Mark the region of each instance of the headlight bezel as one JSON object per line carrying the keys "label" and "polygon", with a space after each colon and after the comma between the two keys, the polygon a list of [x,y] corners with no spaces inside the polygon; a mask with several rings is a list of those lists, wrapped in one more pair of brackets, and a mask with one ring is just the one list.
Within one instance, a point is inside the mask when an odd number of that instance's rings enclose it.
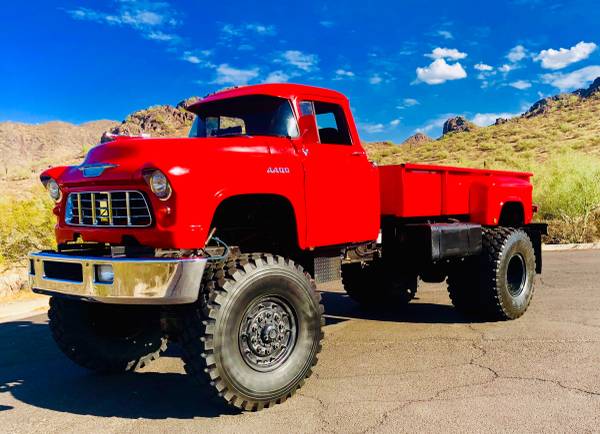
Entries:
{"label": "headlight bezel", "polygon": [[152,192],[159,200],[163,201],[167,201],[171,196],[173,191],[169,180],[167,176],[161,171],[157,169],[153,169],[155,170],[148,171],[145,177],[146,181],[150,188]]}
{"label": "headlight bezel", "polygon": [[62,191],[59,184],[58,183],[55,179],[51,178],[50,178],[45,181],[44,186],[46,189],[50,197],[54,202],[59,203],[62,199]]}

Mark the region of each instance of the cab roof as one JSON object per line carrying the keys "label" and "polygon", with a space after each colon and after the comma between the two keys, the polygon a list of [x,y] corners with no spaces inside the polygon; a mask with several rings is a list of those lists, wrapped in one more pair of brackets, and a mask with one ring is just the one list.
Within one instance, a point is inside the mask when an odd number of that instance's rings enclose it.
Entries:
{"label": "cab roof", "polygon": [[288,99],[295,98],[305,98],[309,99],[322,98],[346,101],[348,100],[342,93],[328,89],[312,86],[297,84],[284,83],[280,84],[262,84],[236,87],[211,94],[186,108],[193,113],[197,107],[207,102],[243,96],[256,95],[265,95],[279,97]]}

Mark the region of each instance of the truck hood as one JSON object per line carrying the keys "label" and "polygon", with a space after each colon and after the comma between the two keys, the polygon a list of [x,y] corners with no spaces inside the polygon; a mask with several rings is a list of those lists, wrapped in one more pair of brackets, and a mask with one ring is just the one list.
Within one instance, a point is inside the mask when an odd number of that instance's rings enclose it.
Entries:
{"label": "truck hood", "polygon": [[268,147],[262,137],[243,137],[209,138],[137,138],[120,137],[113,141],[97,145],[89,151],[82,165],[62,168],[58,173],[51,168],[41,176],[51,176],[55,178],[59,175],[58,183],[67,186],[90,185],[104,185],[128,183],[142,179],[142,172],[146,169],[159,169],[165,173],[175,171],[180,174],[189,172],[192,167],[187,167],[193,160],[195,165],[199,161],[209,161],[215,157],[217,153],[228,150],[238,152],[268,152]]}

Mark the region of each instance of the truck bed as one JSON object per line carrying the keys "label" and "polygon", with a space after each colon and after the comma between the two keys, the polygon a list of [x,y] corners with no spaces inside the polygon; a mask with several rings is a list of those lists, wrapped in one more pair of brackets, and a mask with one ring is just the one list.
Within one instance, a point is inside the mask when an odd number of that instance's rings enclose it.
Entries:
{"label": "truck bed", "polygon": [[471,221],[483,224],[496,224],[502,206],[508,202],[518,202],[523,205],[526,223],[531,219],[531,197],[531,173],[480,169],[471,169],[455,167],[415,164],[379,166],[381,205],[381,214],[398,217],[469,216]]}

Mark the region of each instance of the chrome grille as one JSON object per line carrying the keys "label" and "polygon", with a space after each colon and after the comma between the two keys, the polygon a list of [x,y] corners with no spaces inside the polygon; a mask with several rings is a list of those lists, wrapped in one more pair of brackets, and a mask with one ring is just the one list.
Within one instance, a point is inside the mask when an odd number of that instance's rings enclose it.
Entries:
{"label": "chrome grille", "polygon": [[152,218],[149,206],[143,194],[138,191],[110,191],[106,192],[82,192],[70,193],[67,199],[65,218],[66,224],[75,226],[134,227],[146,227],[151,225]]}

